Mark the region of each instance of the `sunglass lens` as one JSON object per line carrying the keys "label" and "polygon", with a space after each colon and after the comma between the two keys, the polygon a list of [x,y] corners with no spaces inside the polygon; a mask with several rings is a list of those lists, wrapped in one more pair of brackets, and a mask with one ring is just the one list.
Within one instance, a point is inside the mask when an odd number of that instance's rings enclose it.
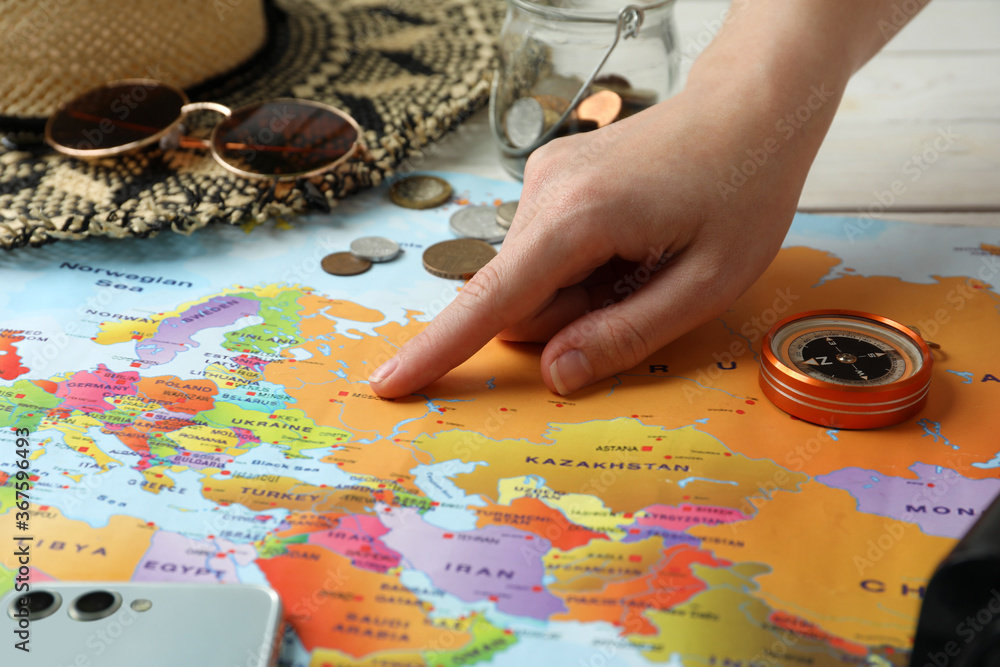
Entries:
{"label": "sunglass lens", "polygon": [[143,145],[164,132],[180,118],[182,107],[186,101],[181,91],[153,81],[133,80],[115,82],[88,92],[61,107],[50,119],[47,128],[48,141],[57,147],[85,153],[89,152],[111,154]]}
{"label": "sunglass lens", "polygon": [[282,178],[289,178],[321,171],[347,155],[357,145],[358,133],[353,123],[330,107],[301,100],[275,100],[238,108],[217,127],[213,135],[213,147],[219,158],[239,172],[246,174]]}

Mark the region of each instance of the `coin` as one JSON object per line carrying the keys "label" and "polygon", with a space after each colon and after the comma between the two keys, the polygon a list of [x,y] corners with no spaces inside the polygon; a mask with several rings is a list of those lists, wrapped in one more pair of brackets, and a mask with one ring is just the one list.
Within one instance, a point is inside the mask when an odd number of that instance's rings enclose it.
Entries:
{"label": "coin", "polygon": [[510,227],[516,212],[519,201],[507,201],[496,207],[496,223],[500,226],[506,229]]}
{"label": "coin", "polygon": [[366,271],[373,266],[371,262],[367,260],[359,258],[348,252],[339,252],[325,256],[321,262],[321,266],[324,271],[332,275],[345,276],[357,275]]}
{"label": "coin", "polygon": [[452,194],[452,188],[448,182],[438,177],[426,175],[420,175],[403,179],[394,183],[390,188],[389,192],[392,202],[402,207],[413,209],[423,209],[435,207],[448,201]]}
{"label": "coin", "polygon": [[612,89],[618,92],[618,88],[624,90],[632,87],[629,81],[621,75],[615,74],[610,74],[608,75],[603,75],[595,79],[594,80],[594,84]]}
{"label": "coin", "polygon": [[544,109],[538,101],[530,97],[516,99],[507,112],[505,122],[505,130],[508,138],[513,146],[517,148],[522,148],[530,145],[543,133],[545,118]]}
{"label": "coin", "polygon": [[488,263],[497,253],[494,247],[482,241],[471,239],[457,239],[437,243],[427,248],[423,255],[423,264],[425,269],[433,275],[444,278],[453,279],[469,279],[480,269]]}
{"label": "coin", "polygon": [[508,230],[497,224],[496,206],[467,206],[455,212],[450,219],[450,227],[455,234],[462,237],[477,239],[492,243],[496,243],[502,241]]}
{"label": "coin", "polygon": [[599,127],[603,127],[614,121],[622,110],[622,99],[618,94],[610,90],[604,90],[582,100],[576,109],[580,120],[592,120],[597,123]]}
{"label": "coin", "polygon": [[402,252],[399,244],[392,240],[384,237],[376,236],[356,238],[350,245],[350,252],[356,257],[373,262],[385,262],[396,258]]}

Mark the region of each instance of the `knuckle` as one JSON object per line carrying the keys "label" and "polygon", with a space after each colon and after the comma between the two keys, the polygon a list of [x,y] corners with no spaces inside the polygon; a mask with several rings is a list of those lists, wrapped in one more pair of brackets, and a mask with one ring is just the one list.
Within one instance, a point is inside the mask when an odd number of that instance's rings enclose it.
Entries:
{"label": "knuckle", "polygon": [[495,324],[501,328],[507,328],[503,315],[505,309],[500,307],[499,299],[504,283],[492,262],[479,270],[463,287],[459,297],[452,303],[455,307],[464,310],[468,314],[480,318],[486,316],[495,320]]}
{"label": "knuckle", "polygon": [[653,351],[651,338],[648,332],[649,328],[636,321],[635,314],[626,315],[613,309],[606,312],[599,343],[599,353],[613,366],[618,370],[630,367],[644,359]]}

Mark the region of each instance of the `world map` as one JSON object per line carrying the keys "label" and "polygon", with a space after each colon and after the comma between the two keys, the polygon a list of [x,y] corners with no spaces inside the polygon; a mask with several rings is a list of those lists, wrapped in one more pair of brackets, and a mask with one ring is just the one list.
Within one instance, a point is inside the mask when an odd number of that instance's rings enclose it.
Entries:
{"label": "world map", "polygon": [[[0,256],[0,535],[8,545],[15,534],[16,428],[29,431],[31,583],[53,580],[260,583],[278,591],[290,624],[281,664],[296,667],[510,665],[830,666],[907,664],[921,600],[932,571],[1000,490],[1000,263],[998,230],[799,215],[769,272],[727,312],[631,369],[566,398],[551,394],[538,379],[540,346],[495,342],[419,394],[389,402],[373,395],[366,377],[455,297],[462,283],[433,277],[421,269],[422,249],[449,236],[448,217],[462,206],[516,199],[520,185],[445,173],[457,193],[448,205],[421,212],[394,207],[383,187],[343,202],[328,215],[140,240],[70,242]],[[871,431],[834,430],[796,420],[763,399],[757,381],[761,339],[785,315],[821,308],[863,309],[909,324],[938,344],[929,401],[919,416],[896,427]],[[346,279],[322,273],[319,259],[373,233],[395,239],[405,248],[402,258]],[[7,549],[0,570],[0,594],[12,589],[18,566]]]}

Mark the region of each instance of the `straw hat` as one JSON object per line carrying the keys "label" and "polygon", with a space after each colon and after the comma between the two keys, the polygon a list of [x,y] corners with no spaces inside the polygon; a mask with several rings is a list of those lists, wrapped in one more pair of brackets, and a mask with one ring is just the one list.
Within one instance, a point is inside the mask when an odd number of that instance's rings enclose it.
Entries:
{"label": "straw hat", "polygon": [[[504,5],[501,0],[117,0],[45,0],[35,3],[0,1],[0,135],[0,246],[7,249],[93,235],[146,237],[164,229],[188,233],[211,222],[241,223],[333,205],[336,198],[386,179],[409,156],[453,127],[486,100]],[[135,154],[97,160],[79,160],[56,153],[38,141],[47,116],[62,102],[107,81],[133,77],[152,78],[184,88],[192,100],[220,102],[232,107],[268,98],[297,97],[325,102],[350,113],[361,125],[368,154],[364,161],[353,160],[314,181],[276,188],[270,183],[235,178],[204,151],[147,149]]]}

